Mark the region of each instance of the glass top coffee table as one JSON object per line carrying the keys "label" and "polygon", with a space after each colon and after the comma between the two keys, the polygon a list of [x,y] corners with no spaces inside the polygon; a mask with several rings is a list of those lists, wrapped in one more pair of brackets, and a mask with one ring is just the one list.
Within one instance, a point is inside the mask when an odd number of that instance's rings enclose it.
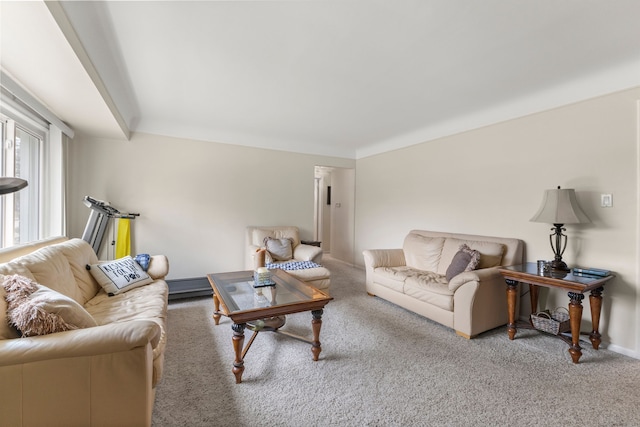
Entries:
{"label": "glass top coffee table", "polygon": [[[317,362],[321,349],[319,337],[324,306],[332,299],[329,295],[301,281],[280,269],[270,270],[274,285],[270,286],[254,287],[253,271],[245,271],[211,274],[206,275],[213,290],[214,311],[213,316],[215,324],[219,324],[221,316],[229,317],[233,323],[232,327],[233,335],[232,341],[235,355],[232,371],[236,379],[236,383],[241,383],[244,369],[244,358],[258,333],[262,331],[276,332],[311,344],[313,360]],[[284,325],[286,315],[311,310],[313,339],[309,340],[279,329]],[[254,333],[244,349],[244,328],[251,329]]]}

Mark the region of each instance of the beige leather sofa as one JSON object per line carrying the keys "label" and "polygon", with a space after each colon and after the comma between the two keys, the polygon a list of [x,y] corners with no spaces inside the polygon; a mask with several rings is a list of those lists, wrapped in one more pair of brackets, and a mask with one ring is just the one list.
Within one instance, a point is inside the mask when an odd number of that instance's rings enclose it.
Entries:
{"label": "beige leather sofa", "polygon": [[168,271],[168,262],[165,256],[152,256],[148,271],[154,282],[111,297],[104,292],[86,268],[86,264],[96,264],[98,260],[90,245],[81,239],[56,238],[24,246],[0,250],[0,280],[17,273],[76,300],[92,316],[98,326],[22,338],[18,332],[7,320],[6,290],[0,285],[0,426],[147,426],[151,424],[155,387],[162,375],[164,357],[168,288],[164,278]]}
{"label": "beige leather sofa", "polygon": [[[458,335],[469,338],[507,323],[506,286],[496,267],[523,263],[524,243],[517,239],[417,230],[413,230],[405,237],[403,248],[368,250],[363,251],[366,273],[366,289],[368,293],[387,300],[455,330]],[[462,243],[481,253],[477,269],[460,273],[447,282],[445,274]]]}
{"label": "beige leather sofa", "polygon": [[[246,245],[245,268],[249,270],[253,270],[256,264],[254,257],[257,250],[264,247],[264,239],[268,237],[279,239],[289,238],[292,242],[292,259],[285,261],[272,261],[271,266],[283,265],[287,263],[303,261],[309,261],[319,264],[322,262],[323,250],[319,247],[300,243],[299,230],[296,226],[249,226],[246,230]],[[290,274],[320,290],[327,290],[330,286],[330,271],[324,267],[321,267],[287,270]]]}

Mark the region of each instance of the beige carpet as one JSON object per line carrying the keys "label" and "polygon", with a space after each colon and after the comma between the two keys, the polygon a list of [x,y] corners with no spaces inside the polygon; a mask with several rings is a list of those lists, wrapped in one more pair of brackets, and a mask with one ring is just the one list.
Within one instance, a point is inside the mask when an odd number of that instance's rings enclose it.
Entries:
{"label": "beige carpet", "polygon": [[[331,292],[335,299],[325,308],[321,336],[323,350],[319,361],[313,363],[309,344],[271,333],[260,333],[246,357],[243,384],[236,385],[231,371],[233,358],[231,323],[225,317],[217,327],[211,319],[213,305],[211,297],[170,302],[168,322],[169,328],[164,377],[158,387],[153,419],[153,426],[538,426],[640,426],[640,361],[603,349],[596,351],[585,341],[581,363],[574,366],[564,341],[532,331],[519,331],[516,340],[510,342],[503,327],[469,340],[457,336],[453,331],[380,299],[367,296],[364,289],[364,272],[328,258],[323,264],[333,272]],[[286,330],[310,336],[310,312],[288,316]]]}

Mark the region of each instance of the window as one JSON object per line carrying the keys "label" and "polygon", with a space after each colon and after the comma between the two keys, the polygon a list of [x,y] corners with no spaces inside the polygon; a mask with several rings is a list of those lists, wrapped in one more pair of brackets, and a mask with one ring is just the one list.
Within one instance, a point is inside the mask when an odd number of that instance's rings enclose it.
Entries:
{"label": "window", "polygon": [[27,180],[28,186],[16,192],[0,196],[0,247],[6,247],[54,236],[62,236],[66,234],[66,220],[65,201],[66,179],[65,171],[67,138],[73,138],[73,130],[9,76],[0,69],[0,176],[21,178]]}
{"label": "window", "polygon": [[0,176],[13,176],[28,180],[28,186],[20,191],[0,196],[0,215],[2,219],[1,237],[2,247],[6,247],[39,239],[40,211],[40,162],[42,149],[46,134],[43,130],[27,123],[20,123],[4,114],[0,116],[0,122],[3,143],[0,152]]}

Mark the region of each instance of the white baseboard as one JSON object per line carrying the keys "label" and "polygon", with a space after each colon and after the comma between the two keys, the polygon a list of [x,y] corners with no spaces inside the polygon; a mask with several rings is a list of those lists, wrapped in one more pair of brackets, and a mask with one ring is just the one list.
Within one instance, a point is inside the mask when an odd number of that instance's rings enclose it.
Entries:
{"label": "white baseboard", "polygon": [[[630,357],[637,359],[640,359],[640,352],[632,350],[613,344],[608,343],[604,341],[600,344],[600,348],[605,348],[614,352]],[[528,316],[520,316],[519,319],[521,321],[526,322],[529,320]],[[586,341],[584,342],[589,342],[587,339],[581,336],[581,340]]]}
{"label": "white baseboard", "polygon": [[611,344],[607,344],[606,347],[607,349],[617,353],[625,355],[636,359],[640,359],[640,353],[617,345]]}

